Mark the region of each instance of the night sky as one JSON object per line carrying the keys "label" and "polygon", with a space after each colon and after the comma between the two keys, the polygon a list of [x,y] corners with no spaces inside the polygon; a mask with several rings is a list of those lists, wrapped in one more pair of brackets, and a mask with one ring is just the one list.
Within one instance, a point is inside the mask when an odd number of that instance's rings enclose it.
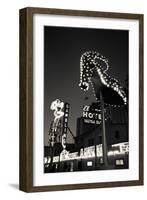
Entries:
{"label": "night sky", "polygon": [[[53,111],[50,111],[50,106],[52,101],[58,98],[62,101],[70,103],[71,109],[70,108],[69,126],[73,133],[76,134],[76,123],[77,117],[82,116],[82,109],[83,105],[89,105],[95,101],[92,91],[91,86],[88,92],[83,92],[78,85],[80,78],[80,58],[83,53],[87,51],[96,51],[100,53],[104,56],[109,60],[110,67],[107,73],[118,80],[119,80],[123,87],[124,86],[126,77],[128,76],[128,31],[120,30],[91,29],[83,28],[54,27],[46,26],[44,28],[44,141],[45,145],[48,145],[48,132],[50,124],[53,119]],[[68,134],[68,142],[73,142],[72,137]]]}

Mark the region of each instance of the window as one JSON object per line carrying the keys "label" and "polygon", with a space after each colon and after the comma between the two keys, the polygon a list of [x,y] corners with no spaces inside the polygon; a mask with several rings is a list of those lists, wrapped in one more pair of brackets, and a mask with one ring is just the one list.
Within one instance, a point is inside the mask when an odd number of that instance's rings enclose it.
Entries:
{"label": "window", "polygon": [[120,134],[118,130],[116,130],[115,133],[115,137],[116,139],[120,138]]}
{"label": "window", "polygon": [[90,146],[94,145],[94,138],[92,138],[88,140],[88,146]]}
{"label": "window", "polygon": [[117,159],[115,162],[115,164],[120,166],[124,165],[124,160],[122,159]]}
{"label": "window", "polygon": [[99,144],[102,144],[102,136],[99,136]]}
{"label": "window", "polygon": [[92,161],[87,161],[87,166],[92,166]]}

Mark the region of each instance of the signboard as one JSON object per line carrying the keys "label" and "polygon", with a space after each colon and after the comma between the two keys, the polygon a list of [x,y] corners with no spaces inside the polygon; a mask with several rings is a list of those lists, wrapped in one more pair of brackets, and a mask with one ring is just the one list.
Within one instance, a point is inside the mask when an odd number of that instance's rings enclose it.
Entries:
{"label": "signboard", "polygon": [[86,158],[95,157],[95,146],[92,146],[84,148],[84,157]]}
{"label": "signboard", "polygon": [[46,164],[50,163],[51,159],[50,157],[45,157],[44,160],[45,165]]}
{"label": "signboard", "polygon": [[[77,159],[81,159],[94,158],[95,156],[99,158],[102,157],[103,157],[102,144],[98,144],[100,145],[93,146],[82,148],[80,150],[80,156],[78,152],[69,153],[69,151],[63,150],[60,155],[60,161],[72,160]],[[126,153],[129,151],[129,144],[127,143],[118,143],[120,144],[116,144],[112,145],[111,150],[109,150],[108,155],[109,156],[114,156],[119,154]],[[58,162],[59,160],[59,156],[57,156],[53,158],[53,162]],[[50,160],[47,160],[47,157],[45,160],[45,163],[49,163]],[[118,149],[116,149],[117,146]],[[96,149],[96,153],[95,151]],[[114,148],[115,147],[115,150]]]}
{"label": "signboard", "polygon": [[95,146],[89,146],[91,147],[82,148],[80,151],[80,158],[88,158],[95,157]]}
{"label": "signboard", "polygon": [[79,158],[78,153],[78,152],[71,153],[67,152],[69,151],[63,150],[60,155],[60,160],[62,161],[69,160],[78,159]]}
{"label": "signboard", "polygon": [[64,102],[64,109],[63,124],[62,139],[62,144],[64,150],[66,147],[66,139],[67,135],[68,121],[69,114],[70,104],[66,102],[65,104]]}
{"label": "signboard", "polygon": [[68,160],[70,158],[68,156],[69,152],[65,150],[63,150],[60,155],[60,159],[61,161]]}
{"label": "signboard", "polygon": [[54,158],[53,156],[53,162],[59,162],[59,156],[55,156]]}
{"label": "signboard", "polygon": [[68,156],[70,160],[75,159],[79,158],[78,157],[78,152],[73,152],[75,153],[70,153]]}
{"label": "signboard", "polygon": [[83,108],[83,115],[84,121],[85,123],[96,124],[100,124],[101,122],[101,114],[100,109],[92,108],[90,107],[92,106],[87,106],[86,104]]}
{"label": "signboard", "polygon": [[103,144],[98,144],[100,145],[96,145],[96,151],[97,157],[102,157],[103,156],[102,145]]}
{"label": "signboard", "polygon": [[120,143],[112,145],[112,148],[115,148],[113,147],[118,148],[118,153],[128,153],[129,151],[129,143],[127,142],[125,143]]}

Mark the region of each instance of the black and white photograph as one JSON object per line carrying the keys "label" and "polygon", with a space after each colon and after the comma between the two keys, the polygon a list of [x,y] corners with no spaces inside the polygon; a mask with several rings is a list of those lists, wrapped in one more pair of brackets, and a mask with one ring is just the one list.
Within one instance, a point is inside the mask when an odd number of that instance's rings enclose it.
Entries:
{"label": "black and white photograph", "polygon": [[125,30],[90,28],[64,27],[53,26],[44,26],[44,162],[44,173],[78,172],[83,171],[110,170],[129,169],[129,122],[128,120],[129,110],[129,31]]}

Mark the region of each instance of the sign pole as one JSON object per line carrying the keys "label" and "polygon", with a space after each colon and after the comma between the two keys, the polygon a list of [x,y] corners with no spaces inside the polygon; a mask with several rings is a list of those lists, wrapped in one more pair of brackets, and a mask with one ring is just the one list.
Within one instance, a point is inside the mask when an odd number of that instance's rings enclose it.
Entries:
{"label": "sign pole", "polygon": [[103,158],[104,165],[107,169],[108,167],[108,161],[107,152],[108,154],[107,145],[106,130],[105,123],[105,119],[104,106],[104,102],[102,93],[100,90],[100,100],[101,114],[101,120],[102,134],[102,144]]}

